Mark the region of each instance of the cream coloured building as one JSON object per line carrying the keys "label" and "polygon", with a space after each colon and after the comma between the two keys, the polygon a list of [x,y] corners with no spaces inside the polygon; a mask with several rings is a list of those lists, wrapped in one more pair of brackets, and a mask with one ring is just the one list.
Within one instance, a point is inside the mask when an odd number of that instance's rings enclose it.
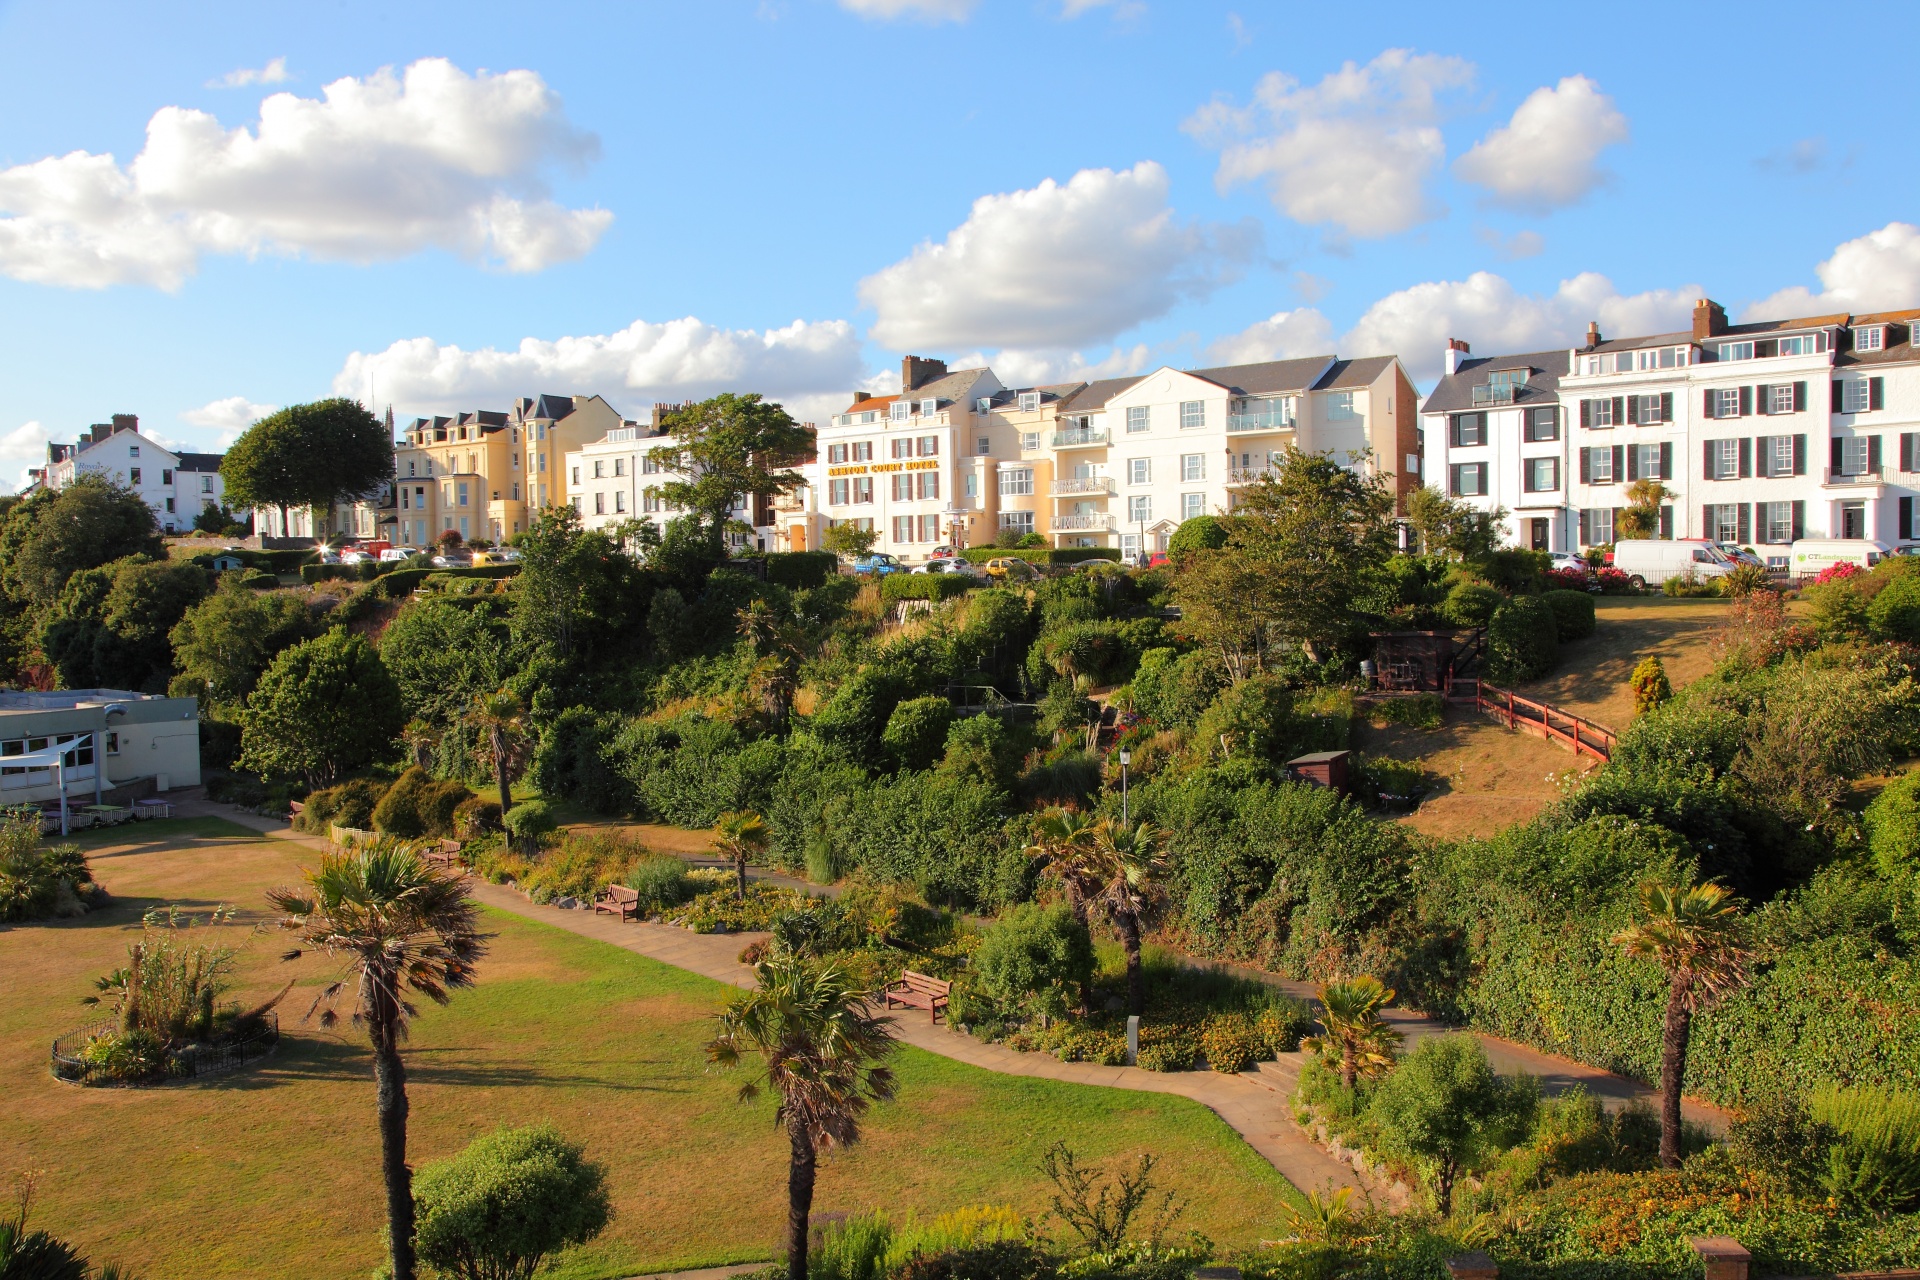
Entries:
{"label": "cream coloured building", "polygon": [[[47,691],[0,691],[0,804],[43,803],[59,797],[59,777],[62,772],[70,804],[86,804],[110,788],[151,782],[157,791],[200,784],[198,700],[160,697],[112,689]],[[28,757],[72,744],[64,756],[64,768],[8,766],[7,759]]]}

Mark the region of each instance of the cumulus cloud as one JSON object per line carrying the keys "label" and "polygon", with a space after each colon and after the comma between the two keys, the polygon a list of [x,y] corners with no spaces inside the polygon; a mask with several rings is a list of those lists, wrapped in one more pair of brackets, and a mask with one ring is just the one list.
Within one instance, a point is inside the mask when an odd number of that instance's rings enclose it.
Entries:
{"label": "cumulus cloud", "polygon": [[1147,7],[1143,0],[1062,0],[1061,15],[1063,19],[1071,20],[1100,9],[1110,9],[1114,20],[1119,23],[1126,24],[1136,21],[1146,15]]}
{"label": "cumulus cloud", "polygon": [[1284,310],[1237,333],[1217,340],[1206,349],[1207,358],[1213,365],[1234,365],[1333,353],[1335,345],[1331,322],[1319,311],[1311,306],[1292,310]]}
{"label": "cumulus cloud", "polygon": [[47,445],[52,439],[51,433],[39,421],[29,421],[0,436],[0,475],[14,476],[16,490],[27,483],[27,468],[44,466],[47,460]]}
{"label": "cumulus cloud", "polygon": [[758,391],[784,403],[796,417],[818,419],[841,408],[847,392],[867,379],[857,334],[846,321],[800,322],[763,331],[723,329],[690,317],[659,323],[640,321],[611,334],[523,339],[515,349],[467,349],[422,337],[397,341],[383,351],[350,353],[332,384],[336,395],[362,396],[371,374],[381,403],[391,402],[409,416],[477,408],[505,408],[512,398],[549,391],[571,394],[601,394],[631,416],[657,401],[703,398],[724,391]]}
{"label": "cumulus cloud", "polygon": [[142,153],[123,169],[112,155],[80,151],[0,170],[0,273],[31,282],[90,288],[132,283],[175,289],[193,272],[201,254],[299,254],[358,262],[395,258],[436,246],[513,271],[533,271],[588,253],[612,220],[604,209],[567,209],[548,198],[541,178],[552,166],[580,167],[597,153],[597,139],[567,122],[558,97],[534,71],[468,74],[438,58],[327,85],[320,100],[279,92],[262,101],[258,127],[227,129],[206,112],[167,106],[151,117]]}
{"label": "cumulus cloud", "polygon": [[1628,120],[1590,78],[1578,75],[1564,78],[1555,87],[1539,87],[1517,108],[1508,125],[1492,131],[1454,164],[1454,173],[1462,180],[1486,188],[1496,203],[1541,212],[1576,203],[1607,178],[1599,163],[1600,152],[1629,139]]}
{"label": "cumulus cloud", "polygon": [[1125,376],[1140,373],[1156,365],[1151,349],[1144,343],[1129,347],[1114,346],[1105,356],[1095,357],[1081,351],[1005,348],[990,352],[977,352],[948,363],[954,369],[989,366],[1006,387],[1044,386]]}
{"label": "cumulus cloud", "polygon": [[1032,189],[980,197],[967,220],[939,243],[923,242],[910,256],[861,281],[860,296],[878,314],[870,336],[889,349],[956,348],[1002,343],[1015,348],[1061,350],[1097,343],[1164,313],[1184,298],[1199,297],[1232,280],[1257,246],[1257,228],[1179,222],[1168,203],[1168,174],[1159,164],[1145,160],[1128,170],[1084,169],[1063,185],[1048,179]]}
{"label": "cumulus cloud", "polygon": [[1362,67],[1351,61],[1310,88],[1285,73],[1271,72],[1260,81],[1247,107],[1220,100],[1194,114],[1184,126],[1195,138],[1222,151],[1215,182],[1223,192],[1245,182],[1266,182],[1275,206],[1296,222],[1332,225],[1355,237],[1379,237],[1403,231],[1443,212],[1425,189],[1428,180],[1444,159],[1445,145],[1438,124],[1447,98],[1473,82],[1474,65],[1458,58],[1390,48]]}
{"label": "cumulus cloud", "polygon": [[1823,287],[1817,292],[1800,285],[1784,289],[1746,308],[1747,319],[1786,318],[1843,311],[1864,313],[1912,306],[1920,293],[1920,227],[1897,221],[1841,245],[1815,269]]}
{"label": "cumulus cloud", "polygon": [[932,23],[949,22],[964,22],[970,17],[977,0],[839,0],[841,7],[847,11],[871,20],[889,21],[905,17]]}
{"label": "cumulus cloud", "polygon": [[220,447],[224,448],[256,421],[276,411],[281,406],[251,402],[245,396],[236,395],[214,400],[198,408],[182,411],[179,416],[187,423],[216,432]]}
{"label": "cumulus cloud", "polygon": [[287,70],[285,57],[275,57],[262,68],[244,68],[231,71],[223,77],[206,83],[206,88],[235,88],[259,84],[264,85],[284,83],[291,78]]}

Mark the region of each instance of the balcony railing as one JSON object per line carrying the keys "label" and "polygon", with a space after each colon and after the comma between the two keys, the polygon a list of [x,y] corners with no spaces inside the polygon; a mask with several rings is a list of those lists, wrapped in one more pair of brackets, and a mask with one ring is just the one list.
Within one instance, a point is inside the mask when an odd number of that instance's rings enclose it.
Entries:
{"label": "balcony railing", "polygon": [[1114,527],[1114,519],[1111,515],[1093,513],[1095,514],[1074,514],[1054,517],[1050,522],[1050,530],[1057,532],[1086,531],[1111,531]]}
{"label": "balcony railing", "polygon": [[1109,433],[1103,429],[1085,428],[1052,432],[1050,440],[1052,448],[1065,448],[1095,446],[1106,446],[1109,442]]}
{"label": "balcony railing", "polygon": [[1827,487],[1877,484],[1885,482],[1887,469],[1883,466],[1856,470],[1825,468],[1822,483]]}
{"label": "balcony railing", "polygon": [[1226,429],[1229,434],[1294,430],[1296,423],[1294,416],[1279,409],[1229,414]]}
{"label": "balcony railing", "polygon": [[1105,495],[1113,493],[1113,483],[1110,477],[1075,477],[1052,480],[1050,491],[1053,495],[1093,494]]}
{"label": "balcony railing", "polygon": [[1278,468],[1270,465],[1256,467],[1229,467],[1228,484],[1248,484],[1279,475]]}
{"label": "balcony railing", "polygon": [[1472,389],[1471,397],[1473,406],[1493,405],[1505,405],[1514,403],[1518,385],[1509,383],[1476,385]]}

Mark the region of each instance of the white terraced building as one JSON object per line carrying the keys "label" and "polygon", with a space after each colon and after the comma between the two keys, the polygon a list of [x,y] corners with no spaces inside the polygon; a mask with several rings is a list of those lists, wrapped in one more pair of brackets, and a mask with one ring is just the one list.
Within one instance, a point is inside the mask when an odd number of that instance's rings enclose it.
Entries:
{"label": "white terraced building", "polygon": [[1801,538],[1876,539],[1893,546],[1920,541],[1913,503],[1920,490],[1920,352],[1914,341],[1920,310],[1819,316],[1730,325],[1719,303],[1697,301],[1691,331],[1608,340],[1592,325],[1585,345],[1565,350],[1475,359],[1464,343],[1450,341],[1445,374],[1421,409],[1431,482],[1483,509],[1507,508],[1506,536],[1517,546],[1571,551],[1611,542],[1629,484],[1656,479],[1675,495],[1661,510],[1660,537],[1709,539],[1751,546],[1783,563],[1790,543]]}
{"label": "white terraced building", "polygon": [[783,549],[816,548],[826,526],[849,521],[878,533],[877,549],[910,560],[924,559],[936,546],[985,546],[1002,530],[1041,534],[1050,547],[1112,547],[1127,556],[1164,549],[1171,532],[1187,517],[1230,511],[1240,490],[1262,477],[1289,443],[1308,451],[1332,451],[1342,463],[1390,474],[1400,495],[1418,485],[1422,474],[1414,388],[1395,356],[1347,360],[1331,356],[1187,371],[1164,367],[1140,376],[1020,388],[1006,388],[990,368],[950,371],[942,361],[909,356],[902,361],[902,392],[892,396],[857,395],[818,435],[818,458],[805,468],[806,490],[777,502],[771,514]]}
{"label": "white terraced building", "polygon": [[140,432],[136,414],[114,414],[108,424],[95,424],[73,444],[49,443],[47,466],[31,470],[29,488],[65,489],[83,475],[99,476],[136,493],[153,509],[158,527],[169,533],[189,530],[204,508],[224,505],[224,486],[219,469],[223,455],[177,451]]}

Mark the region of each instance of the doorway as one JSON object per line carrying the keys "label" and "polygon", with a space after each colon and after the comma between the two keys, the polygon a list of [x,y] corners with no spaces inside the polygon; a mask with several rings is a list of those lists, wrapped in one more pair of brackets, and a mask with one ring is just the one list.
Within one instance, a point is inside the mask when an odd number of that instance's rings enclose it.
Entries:
{"label": "doorway", "polygon": [[1551,523],[1550,518],[1531,518],[1527,521],[1529,528],[1529,548],[1535,551],[1551,551],[1550,541]]}
{"label": "doorway", "polygon": [[1840,537],[1844,539],[1863,539],[1867,536],[1865,501],[1842,501],[1840,505]]}

